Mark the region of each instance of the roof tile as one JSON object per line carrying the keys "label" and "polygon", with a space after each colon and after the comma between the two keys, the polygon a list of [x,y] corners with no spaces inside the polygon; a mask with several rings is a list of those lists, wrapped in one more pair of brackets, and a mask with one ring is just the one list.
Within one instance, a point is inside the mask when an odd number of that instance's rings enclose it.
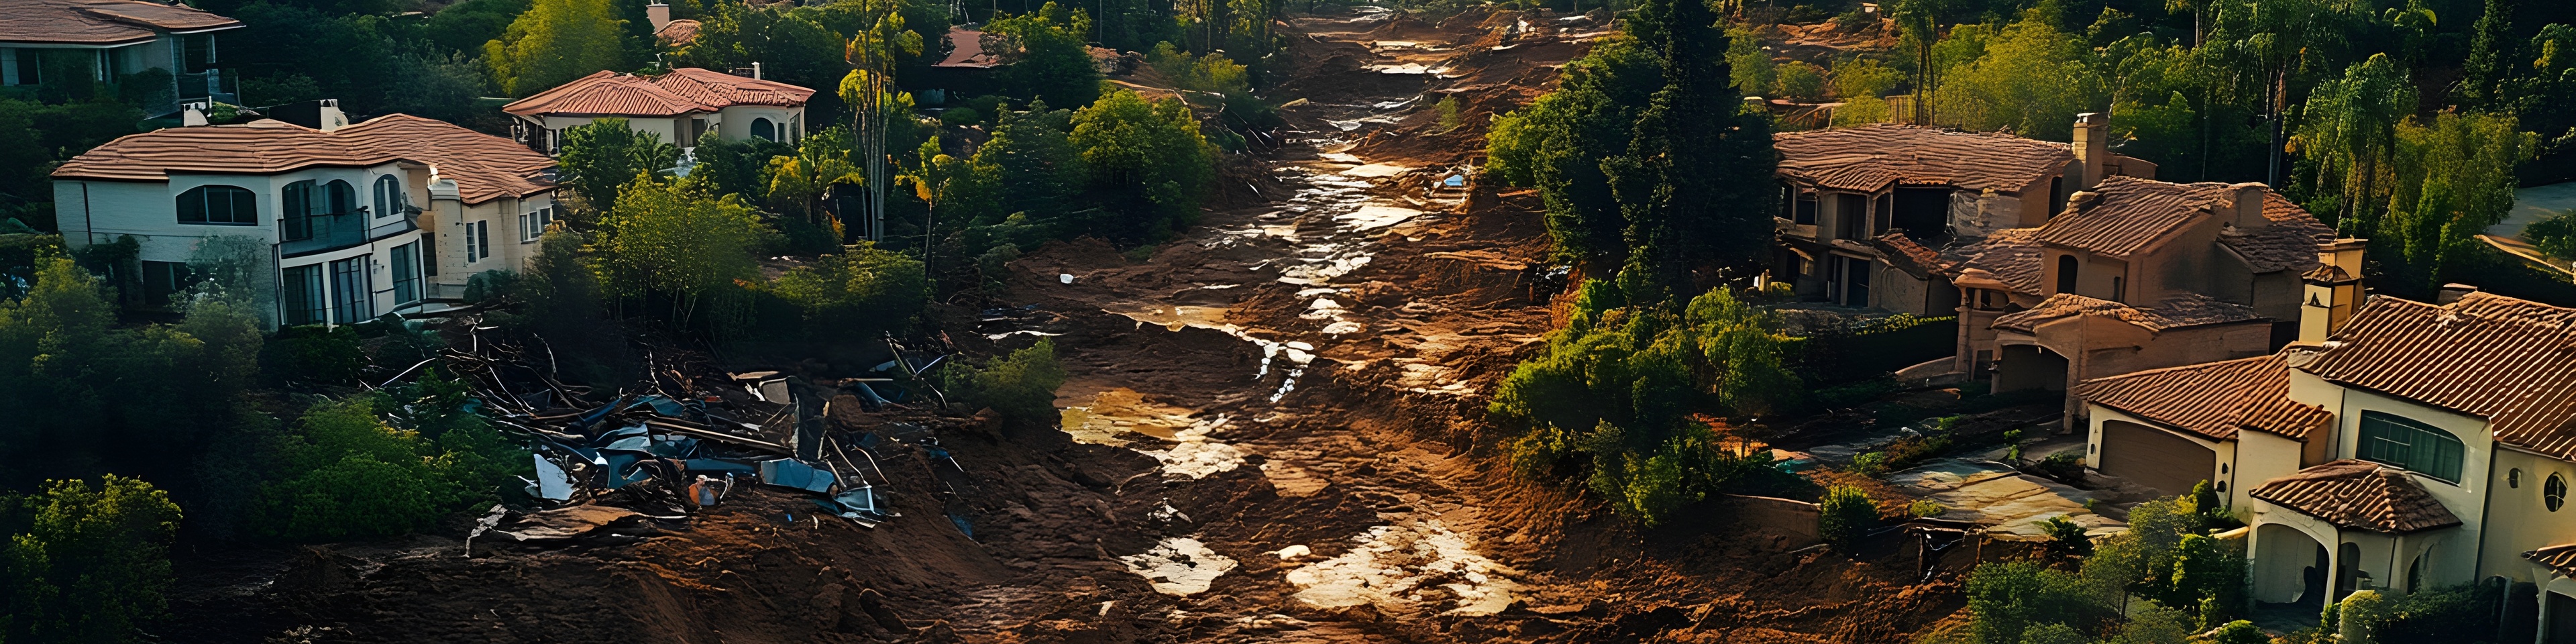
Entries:
{"label": "roof tile", "polygon": [[2079,315],[2098,315],[2120,320],[2157,332],[2179,328],[2251,321],[2262,319],[2249,307],[2197,294],[2184,294],[2165,299],[2145,308],[2068,293],[2060,293],[2049,297],[2030,309],[2001,316],[1992,323],[1991,328],[2028,332],[2042,322]]}
{"label": "roof tile", "polygon": [[2461,525],[2462,521],[2402,471],[2370,462],[2347,459],[2329,462],[2265,482],[2251,491],[2250,495],[2344,527],[2391,534],[2403,534]]}
{"label": "roof tile", "polygon": [[802,106],[816,90],[772,81],[747,78],[699,68],[680,68],[655,77],[602,71],[535,94],[503,106],[504,111],[513,115],[566,114],[613,116],[666,117],[698,112],[711,112],[733,105]]}
{"label": "roof tile", "polygon": [[2576,310],[2475,291],[2446,306],[2385,297],[2372,297],[2321,348],[2290,364],[2329,381],[2396,396],[2488,420],[2496,440],[2559,458],[2576,461],[2576,379],[2566,375],[2576,371]]}
{"label": "roof tile", "polygon": [[109,44],[148,40],[165,31],[198,31],[242,26],[237,20],[190,7],[138,0],[11,0],[0,14],[0,42],[43,43]]}
{"label": "roof tile", "polygon": [[273,174],[311,167],[359,167],[403,160],[429,164],[445,178],[455,179],[465,202],[477,203],[504,196],[524,196],[552,188],[539,175],[555,161],[507,139],[487,135],[444,122],[397,113],[326,132],[268,119],[248,124],[170,128],[122,137],[76,156],[52,171],[53,178],[141,181],[166,181],[171,172]]}
{"label": "roof tile", "polygon": [[2061,172],[2074,158],[2068,144],[2038,141],[2004,134],[1981,133],[1895,124],[1876,124],[1857,127],[1780,133],[1775,136],[1775,147],[1781,155],[1779,173],[1830,189],[1872,191],[1891,185],[1945,185],[1963,189],[2017,193],[2039,177]]}
{"label": "roof tile", "polygon": [[2077,394],[2084,400],[2215,440],[2233,439],[2241,426],[2287,397],[2288,370],[2276,356],[2265,356],[2143,371],[2089,380],[2080,385]]}

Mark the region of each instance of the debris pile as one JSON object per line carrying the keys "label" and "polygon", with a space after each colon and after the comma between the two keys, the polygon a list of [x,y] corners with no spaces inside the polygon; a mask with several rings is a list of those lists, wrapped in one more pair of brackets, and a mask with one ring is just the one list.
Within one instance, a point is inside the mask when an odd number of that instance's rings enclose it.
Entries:
{"label": "debris pile", "polygon": [[[528,504],[541,509],[520,516],[498,505],[473,533],[512,542],[555,541],[612,536],[647,536],[704,508],[716,507],[739,489],[759,485],[805,494],[823,513],[870,529],[899,516],[882,499],[889,476],[879,464],[881,450],[898,443],[918,447],[947,466],[933,470],[939,486],[953,495],[963,471],[921,424],[892,423],[883,431],[834,431],[829,420],[835,400],[877,413],[947,407],[945,397],[926,376],[949,361],[946,351],[924,360],[890,337],[885,341],[895,358],[872,369],[877,377],[809,379],[776,371],[725,373],[698,356],[646,356],[650,384],[597,402],[587,388],[565,385],[556,378],[552,350],[498,342],[476,336],[467,349],[446,349],[443,358],[467,382],[493,422],[524,437],[532,453],[524,491]],[[972,535],[969,522],[953,515],[960,530]]]}

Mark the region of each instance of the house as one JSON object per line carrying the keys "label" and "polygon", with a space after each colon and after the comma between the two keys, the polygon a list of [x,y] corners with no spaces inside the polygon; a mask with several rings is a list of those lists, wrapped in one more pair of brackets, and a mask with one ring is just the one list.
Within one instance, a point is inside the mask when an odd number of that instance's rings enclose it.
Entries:
{"label": "house", "polygon": [[515,117],[515,124],[530,145],[552,154],[560,149],[563,130],[604,118],[624,118],[632,129],[650,133],[685,150],[694,148],[704,136],[726,141],[757,139],[793,143],[805,135],[805,105],[816,90],[753,77],[740,76],[698,68],[680,68],[654,76],[601,71],[505,105],[503,111]]}
{"label": "house", "polygon": [[[171,295],[197,282],[190,263],[243,259],[274,276],[275,290],[262,293],[264,318],[272,325],[345,324],[413,310],[460,295],[469,277],[488,270],[520,268],[536,251],[536,240],[553,218],[551,159],[510,141],[435,120],[396,114],[344,126],[335,113],[320,130],[267,119],[246,124],[172,128],[122,137],[70,159],[51,173],[65,243],[75,249],[132,237],[139,243],[140,306],[164,306]],[[207,256],[225,249],[258,249],[249,258]]]}
{"label": "house", "polygon": [[136,0],[12,0],[0,16],[0,95],[24,93],[68,74],[81,80],[112,84],[137,81],[130,75],[157,70],[167,74],[168,92],[143,109],[154,116],[176,113],[184,103],[210,101],[237,104],[232,77],[218,68],[217,33],[243,27],[237,20],[182,5]]}
{"label": "house", "polygon": [[2099,115],[2080,115],[2075,144],[2044,142],[2007,135],[1890,124],[1775,134],[1782,191],[1771,278],[1792,282],[1798,294],[1839,304],[1931,316],[1950,315],[1957,306],[1956,292],[1939,273],[1932,248],[1980,240],[1998,231],[2040,225],[2061,208],[2070,192],[2092,186],[2106,176],[2154,177],[2154,164],[2110,153]]}
{"label": "house", "polygon": [[657,2],[647,5],[647,16],[657,40],[664,44],[676,47],[686,46],[692,42],[702,26],[698,20],[685,19],[675,20],[671,18],[671,7],[667,4]]}
{"label": "house", "polygon": [[[2576,310],[2459,288],[2432,304],[2377,296],[2353,310],[2308,305],[2299,340],[2273,356],[2119,376],[2085,383],[2089,404],[2096,405],[2091,465],[2104,468],[2123,459],[2169,457],[2122,454],[2166,449],[2107,430],[2115,423],[2140,423],[2155,431],[2190,431],[2197,441],[2232,443],[2197,475],[2226,485],[2226,499],[2247,522],[2253,598],[2262,603],[2317,605],[2363,588],[2402,593],[2470,583],[2498,584],[2514,589],[2503,621],[2510,641],[2576,642],[2576,531],[2576,509],[2565,508],[2570,480],[2576,478],[2576,380],[2566,376],[2576,369]],[[2319,278],[2310,285],[2318,291],[2337,286]]]}

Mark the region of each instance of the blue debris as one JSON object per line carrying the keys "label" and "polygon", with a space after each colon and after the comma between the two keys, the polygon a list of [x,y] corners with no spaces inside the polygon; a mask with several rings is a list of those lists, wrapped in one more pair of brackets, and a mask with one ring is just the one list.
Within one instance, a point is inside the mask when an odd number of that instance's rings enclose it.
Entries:
{"label": "blue debris", "polygon": [[966,519],[951,513],[949,517],[954,525],[960,530],[962,534],[971,540],[974,538],[973,530],[970,522]]}
{"label": "blue debris", "polygon": [[563,468],[540,455],[532,455],[537,476],[538,497],[553,500],[570,500],[572,492],[567,474]]}
{"label": "blue debris", "polygon": [[757,468],[762,483],[820,493],[828,491],[836,479],[832,473],[814,467],[796,459],[783,458],[757,462]]}
{"label": "blue debris", "polygon": [[757,469],[751,464],[727,460],[706,458],[695,458],[685,460],[683,464],[686,470],[693,473],[710,474],[732,473],[749,476],[756,473]]}

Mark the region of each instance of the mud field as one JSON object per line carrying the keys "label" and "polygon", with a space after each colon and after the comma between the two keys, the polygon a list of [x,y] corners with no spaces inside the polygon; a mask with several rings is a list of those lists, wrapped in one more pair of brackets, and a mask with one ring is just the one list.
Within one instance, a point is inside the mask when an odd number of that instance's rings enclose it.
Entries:
{"label": "mud field", "polygon": [[[832,419],[843,427],[933,434],[954,464],[925,450],[891,450],[883,470],[905,481],[885,497],[904,517],[873,529],[813,517],[801,496],[746,493],[668,533],[540,548],[478,544],[469,558],[460,539],[436,536],[275,552],[188,554],[173,603],[190,642],[1899,642],[1960,607],[1955,566],[1924,577],[1911,547],[1889,543],[1860,560],[1775,546],[1782,539],[1738,526],[1723,503],[1682,524],[1642,534],[1568,490],[1516,482],[1501,468],[1495,438],[1479,434],[1485,392],[1543,338],[1557,291],[1540,264],[1545,244],[1537,197],[1454,176],[1480,149],[1487,116],[1530,101],[1603,30],[1562,16],[1472,13],[1435,26],[1381,13],[1294,19],[1293,76],[1279,91],[1292,131],[1283,149],[1228,171],[1221,209],[1141,263],[1098,241],[1051,245],[1013,263],[1010,300],[1043,313],[1014,328],[952,334],[972,352],[991,354],[1052,337],[1072,378],[1060,392],[1066,431],[1005,429],[990,417],[955,416],[922,428],[853,411]],[[1466,108],[1466,126],[1444,132],[1432,103],[1454,94]]]}

